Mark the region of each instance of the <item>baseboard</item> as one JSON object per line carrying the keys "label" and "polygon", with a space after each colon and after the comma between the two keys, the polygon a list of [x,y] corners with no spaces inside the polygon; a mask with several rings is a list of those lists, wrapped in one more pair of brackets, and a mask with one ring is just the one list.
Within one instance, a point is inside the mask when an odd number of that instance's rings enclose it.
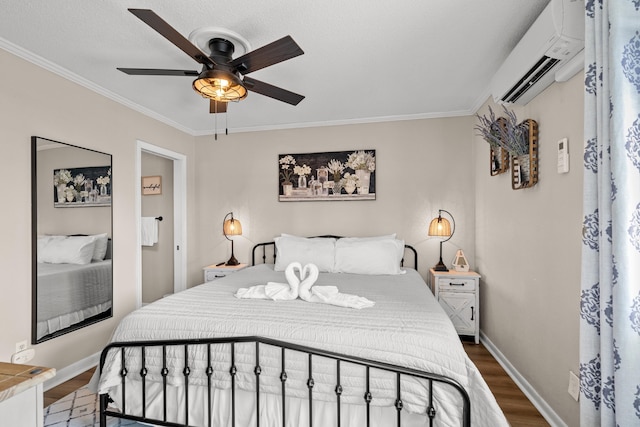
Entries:
{"label": "baseboard", "polygon": [[536,391],[531,385],[515,368],[482,331],[480,331],[480,340],[485,347],[492,355],[521,390],[537,409],[549,424],[553,427],[567,427],[567,425]]}
{"label": "baseboard", "polygon": [[98,352],[61,369],[56,370],[56,375],[52,378],[44,382],[44,392],[63,383],[88,370],[98,365],[100,357],[100,352]]}

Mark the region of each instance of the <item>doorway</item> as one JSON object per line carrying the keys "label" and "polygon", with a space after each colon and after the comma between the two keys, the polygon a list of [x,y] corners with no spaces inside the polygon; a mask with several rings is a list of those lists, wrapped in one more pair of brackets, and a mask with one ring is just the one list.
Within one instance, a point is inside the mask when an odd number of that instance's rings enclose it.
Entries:
{"label": "doorway", "polygon": [[[161,188],[169,193],[164,198],[155,196],[143,196],[141,191],[136,192],[137,241],[136,307],[140,307],[145,303],[150,302],[168,293],[180,292],[186,288],[186,156],[142,141],[137,141],[136,154],[136,184],[141,187],[142,177],[151,172],[155,176],[161,176]],[[163,256],[173,259],[173,268],[164,269],[163,285],[149,287],[144,285],[143,275],[155,274],[153,266],[145,264],[157,262]],[[158,244],[143,247],[141,239],[142,221],[143,216],[158,218],[162,216],[162,221],[157,220],[159,229]],[[150,282],[157,281],[155,277],[147,277]]]}

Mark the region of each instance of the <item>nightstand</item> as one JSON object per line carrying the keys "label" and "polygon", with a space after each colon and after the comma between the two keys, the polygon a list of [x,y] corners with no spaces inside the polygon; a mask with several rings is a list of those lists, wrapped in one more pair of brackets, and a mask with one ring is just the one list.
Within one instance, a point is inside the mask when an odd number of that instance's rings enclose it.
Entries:
{"label": "nightstand", "polygon": [[55,369],[18,364],[0,362],[0,418],[3,426],[22,427],[42,427],[44,418],[43,387],[44,381],[55,376]]}
{"label": "nightstand", "polygon": [[210,282],[222,278],[230,274],[241,270],[248,267],[248,264],[241,264],[234,266],[228,266],[223,264],[218,266],[213,264],[203,268],[204,276],[204,282]]}
{"label": "nightstand", "polygon": [[466,272],[458,272],[454,270],[441,272],[430,269],[429,277],[431,289],[440,304],[450,318],[455,328],[459,335],[474,336],[475,344],[479,344],[479,280],[481,276],[477,273],[472,271]]}

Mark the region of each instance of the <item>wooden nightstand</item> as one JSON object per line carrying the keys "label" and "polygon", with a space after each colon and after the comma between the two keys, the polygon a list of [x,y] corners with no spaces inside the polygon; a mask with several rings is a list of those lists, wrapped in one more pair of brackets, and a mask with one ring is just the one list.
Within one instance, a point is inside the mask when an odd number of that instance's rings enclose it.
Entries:
{"label": "wooden nightstand", "polygon": [[204,276],[204,282],[210,282],[222,278],[230,274],[241,270],[248,267],[248,264],[241,264],[234,266],[228,266],[224,265],[217,266],[213,264],[203,268]]}
{"label": "wooden nightstand", "polygon": [[431,289],[438,301],[450,318],[455,328],[459,335],[473,336],[477,345],[479,342],[479,280],[481,276],[477,273],[472,271],[466,272],[458,272],[454,270],[441,272],[430,269],[429,277]]}

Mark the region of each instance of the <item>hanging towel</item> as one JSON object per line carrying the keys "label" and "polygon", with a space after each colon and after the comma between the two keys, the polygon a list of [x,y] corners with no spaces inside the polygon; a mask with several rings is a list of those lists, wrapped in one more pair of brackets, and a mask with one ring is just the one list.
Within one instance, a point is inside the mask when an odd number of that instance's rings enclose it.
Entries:
{"label": "hanging towel", "polygon": [[158,222],[155,217],[141,217],[141,246],[152,246],[158,242]]}

